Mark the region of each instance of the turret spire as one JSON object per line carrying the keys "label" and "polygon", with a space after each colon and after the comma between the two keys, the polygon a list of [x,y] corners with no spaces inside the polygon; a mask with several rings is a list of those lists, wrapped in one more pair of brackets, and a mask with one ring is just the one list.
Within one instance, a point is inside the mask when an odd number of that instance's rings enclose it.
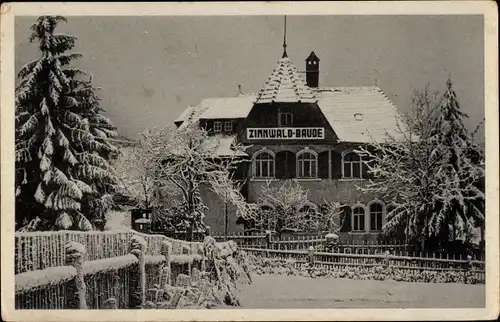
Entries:
{"label": "turret spire", "polygon": [[286,16],[285,14],[284,21],[284,31],[283,48],[283,54],[282,58],[284,58],[288,57],[287,55],[286,46],[287,48],[286,39]]}

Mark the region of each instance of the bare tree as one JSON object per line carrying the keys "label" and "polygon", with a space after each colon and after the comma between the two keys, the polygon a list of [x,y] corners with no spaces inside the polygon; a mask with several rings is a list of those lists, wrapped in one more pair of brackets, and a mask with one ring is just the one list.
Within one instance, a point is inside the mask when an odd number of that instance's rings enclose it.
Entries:
{"label": "bare tree", "polygon": [[123,163],[117,165],[121,180],[121,188],[136,202],[136,207],[140,208],[149,209],[153,207],[154,201],[160,182],[156,172],[157,171],[156,156],[158,153],[157,138],[151,131],[147,130],[141,133],[136,144],[132,147],[121,152],[125,154]]}
{"label": "bare tree", "polygon": [[329,202],[325,200],[323,205],[319,207],[314,206],[308,202],[309,191],[298,183],[289,180],[280,185],[272,185],[270,181],[263,188],[258,203],[260,208],[259,215],[255,220],[256,226],[266,230],[273,230],[277,232],[280,237],[283,232],[288,231],[314,232],[319,233],[327,231],[337,233],[342,225],[340,218],[343,212],[341,203],[336,202]]}
{"label": "bare tree", "polygon": [[142,189],[141,195],[145,205],[150,206],[155,202],[157,207],[167,204],[167,208],[174,209],[178,218],[170,218],[177,221],[177,229],[186,229],[191,239],[194,231],[204,230],[204,219],[206,207],[201,196],[202,189],[211,189],[225,201],[234,205],[236,209],[236,215],[245,218],[254,217],[254,206],[247,204],[240,192],[240,188],[232,178],[235,171],[245,156],[244,149],[241,145],[236,144],[226,149],[221,148],[220,144],[225,138],[218,136],[211,136],[204,130],[195,124],[177,129],[167,127],[158,131],[146,131],[141,138],[140,148],[132,157],[132,166],[135,162],[140,168],[136,177],[137,183]]}

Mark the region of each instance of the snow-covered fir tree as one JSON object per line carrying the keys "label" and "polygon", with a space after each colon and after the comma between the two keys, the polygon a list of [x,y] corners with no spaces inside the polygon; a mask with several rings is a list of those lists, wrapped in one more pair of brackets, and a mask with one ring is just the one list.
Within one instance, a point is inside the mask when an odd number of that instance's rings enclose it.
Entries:
{"label": "snow-covered fir tree", "polygon": [[484,177],[484,161],[480,148],[474,144],[473,139],[467,130],[463,122],[467,115],[460,110],[460,106],[452,86],[451,79],[448,79],[436,122],[432,132],[432,139],[435,144],[434,154],[439,155],[438,170],[435,174],[439,193],[434,196],[435,208],[429,219],[428,225],[429,235],[439,235],[450,240],[463,239],[467,232],[473,225],[482,224],[484,220],[484,193],[481,189],[481,182]]}
{"label": "snow-covered fir tree", "polygon": [[481,226],[484,219],[484,159],[481,148],[473,142],[474,137],[467,130],[462,121],[466,116],[460,109],[456,95],[452,88],[451,80],[448,80],[446,90],[440,101],[436,102],[435,95],[430,94],[427,89],[414,95],[411,113],[400,120],[399,137],[389,136],[384,144],[373,142],[370,149],[361,147],[358,152],[366,156],[368,169],[373,178],[365,187],[360,187],[361,191],[379,194],[390,205],[384,230],[388,235],[402,230],[409,240],[421,238],[426,241],[425,248],[444,247],[449,241],[458,240],[469,242],[471,228]]}
{"label": "snow-covered fir tree", "polygon": [[72,90],[71,95],[77,98],[80,104],[82,117],[88,119],[90,133],[93,135],[94,142],[86,152],[94,159],[90,163],[97,167],[98,172],[99,168],[108,172],[104,173],[103,180],[96,180],[89,176],[85,176],[80,179],[85,182],[92,188],[92,193],[84,194],[82,201],[82,213],[87,214],[92,214],[94,219],[104,221],[105,213],[114,205],[113,198],[117,191],[117,180],[113,174],[114,170],[109,161],[116,161],[120,153],[118,148],[111,141],[118,136],[116,129],[108,118],[102,114],[104,110],[100,105],[100,99],[97,94],[100,89],[92,86],[92,77],[87,81],[78,81]]}
{"label": "snow-covered fir tree", "polygon": [[105,141],[107,136],[113,136],[113,129],[110,122],[101,116],[97,98],[90,82],[81,79],[85,73],[81,70],[70,66],[70,62],[83,56],[78,53],[68,53],[74,46],[76,38],[69,35],[54,33],[58,23],[67,21],[63,16],[40,16],[32,27],[31,42],[35,41],[39,42],[40,57],[22,67],[18,74],[21,81],[16,91],[16,224],[23,229],[45,230],[50,229],[78,229],[89,230],[93,228],[91,221],[107,207],[101,200],[116,182],[113,171],[108,162],[115,149]]}

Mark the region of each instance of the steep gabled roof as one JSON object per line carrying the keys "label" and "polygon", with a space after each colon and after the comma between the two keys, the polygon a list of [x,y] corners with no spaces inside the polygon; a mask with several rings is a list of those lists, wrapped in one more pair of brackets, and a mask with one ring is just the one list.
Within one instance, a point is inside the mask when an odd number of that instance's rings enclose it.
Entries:
{"label": "steep gabled roof", "polygon": [[314,103],[316,100],[312,91],[306,84],[299,72],[296,66],[292,63],[288,57],[284,57],[278,61],[277,66],[272,72],[265,84],[263,86],[256,100],[255,104],[276,102],[287,103]]}

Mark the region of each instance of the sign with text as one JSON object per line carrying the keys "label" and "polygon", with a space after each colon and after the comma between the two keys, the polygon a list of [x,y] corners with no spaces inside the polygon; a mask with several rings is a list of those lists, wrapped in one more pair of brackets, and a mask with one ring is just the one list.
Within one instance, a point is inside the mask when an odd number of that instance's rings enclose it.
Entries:
{"label": "sign with text", "polygon": [[319,140],[325,138],[325,132],[324,128],[295,128],[282,127],[278,128],[247,128],[247,139],[252,140],[268,140],[279,139],[302,140]]}

